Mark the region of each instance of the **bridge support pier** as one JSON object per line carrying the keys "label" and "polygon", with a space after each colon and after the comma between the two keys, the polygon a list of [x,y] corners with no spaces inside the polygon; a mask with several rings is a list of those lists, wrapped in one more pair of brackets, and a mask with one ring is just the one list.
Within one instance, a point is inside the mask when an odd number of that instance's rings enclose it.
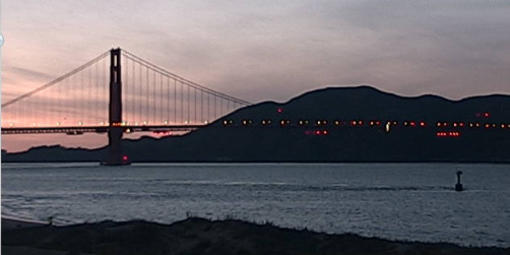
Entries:
{"label": "bridge support pier", "polygon": [[122,96],[121,63],[121,48],[110,50],[111,63],[110,68],[109,115],[108,142],[108,153],[106,159],[102,163],[102,165],[125,165],[130,164],[128,157],[122,153],[121,144],[123,132],[122,121]]}

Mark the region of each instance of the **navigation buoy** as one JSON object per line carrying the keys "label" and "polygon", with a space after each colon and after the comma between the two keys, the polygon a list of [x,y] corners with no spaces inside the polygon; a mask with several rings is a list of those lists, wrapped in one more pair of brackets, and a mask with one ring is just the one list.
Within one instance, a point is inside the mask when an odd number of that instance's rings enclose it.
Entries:
{"label": "navigation buoy", "polygon": [[457,178],[457,182],[455,186],[455,191],[463,191],[463,185],[461,184],[460,177],[461,176],[463,172],[462,171],[458,171],[456,172]]}

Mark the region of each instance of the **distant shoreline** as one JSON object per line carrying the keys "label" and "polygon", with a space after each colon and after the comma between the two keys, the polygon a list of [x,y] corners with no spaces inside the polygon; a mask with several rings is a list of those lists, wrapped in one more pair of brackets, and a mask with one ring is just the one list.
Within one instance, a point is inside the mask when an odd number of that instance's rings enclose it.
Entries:
{"label": "distant shoreline", "polygon": [[[298,164],[382,164],[389,163],[387,164],[424,163],[451,164],[510,164],[510,161],[186,161],[137,161],[131,163],[194,163],[198,164],[205,163],[203,164],[214,163],[223,163],[227,164],[230,163],[237,164],[241,163],[254,164]],[[100,161],[85,160],[81,161],[77,160],[69,161],[42,161],[36,160],[32,161],[28,160],[18,161],[6,161],[2,160],[1,163],[100,163]]]}

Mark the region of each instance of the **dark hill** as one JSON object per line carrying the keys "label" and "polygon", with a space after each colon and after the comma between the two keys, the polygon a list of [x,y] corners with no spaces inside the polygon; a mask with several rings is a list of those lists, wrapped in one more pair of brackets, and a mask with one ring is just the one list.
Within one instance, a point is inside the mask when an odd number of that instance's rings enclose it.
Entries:
{"label": "dark hill", "polygon": [[[510,162],[510,96],[496,95],[475,97],[454,101],[435,96],[403,97],[383,92],[367,86],[344,88],[328,88],[308,92],[285,103],[264,102],[237,110],[206,127],[181,137],[168,137],[160,139],[146,138],[135,141],[124,141],[123,148],[133,161],[200,161],[279,162],[396,162]],[[69,161],[100,160],[104,154],[104,148],[96,150],[73,150],[42,147],[23,153],[4,155],[3,161]],[[388,121],[397,125],[390,125],[390,133],[385,129]],[[362,120],[361,124],[352,125],[352,121]],[[448,124],[439,128],[436,122]],[[444,132],[446,136],[438,136],[438,132]]]}
{"label": "dark hill", "polygon": [[[383,92],[368,86],[336,88],[328,88],[311,91],[292,99],[286,103],[280,104],[272,102],[266,102],[241,109],[240,114],[234,113],[232,117],[249,118],[259,118],[264,117],[274,119],[285,117],[292,119],[340,119],[344,120],[361,119],[377,119],[381,120],[408,119],[436,121],[436,120],[461,119],[474,121],[479,120],[475,113],[492,112],[492,121],[510,121],[510,96],[496,95],[467,98],[459,101],[452,101],[438,96],[428,95],[416,97],[403,97]],[[283,107],[283,114],[278,114],[274,107]]]}

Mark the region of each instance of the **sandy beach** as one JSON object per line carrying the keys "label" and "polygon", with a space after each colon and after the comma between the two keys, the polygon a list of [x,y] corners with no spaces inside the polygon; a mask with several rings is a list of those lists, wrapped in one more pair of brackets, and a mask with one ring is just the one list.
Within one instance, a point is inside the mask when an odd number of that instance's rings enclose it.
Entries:
{"label": "sandy beach", "polygon": [[351,234],[327,234],[303,230],[281,228],[268,223],[258,224],[237,220],[211,220],[200,218],[190,218],[168,225],[142,221],[115,222],[111,221],[63,226],[52,226],[38,222],[26,222],[13,219],[2,219],[2,254],[6,255],[15,254],[46,254],[50,255],[69,254],[354,254],[484,254],[510,254],[510,249],[494,248],[470,248],[444,243],[428,243],[393,241],[376,238],[369,238]]}

